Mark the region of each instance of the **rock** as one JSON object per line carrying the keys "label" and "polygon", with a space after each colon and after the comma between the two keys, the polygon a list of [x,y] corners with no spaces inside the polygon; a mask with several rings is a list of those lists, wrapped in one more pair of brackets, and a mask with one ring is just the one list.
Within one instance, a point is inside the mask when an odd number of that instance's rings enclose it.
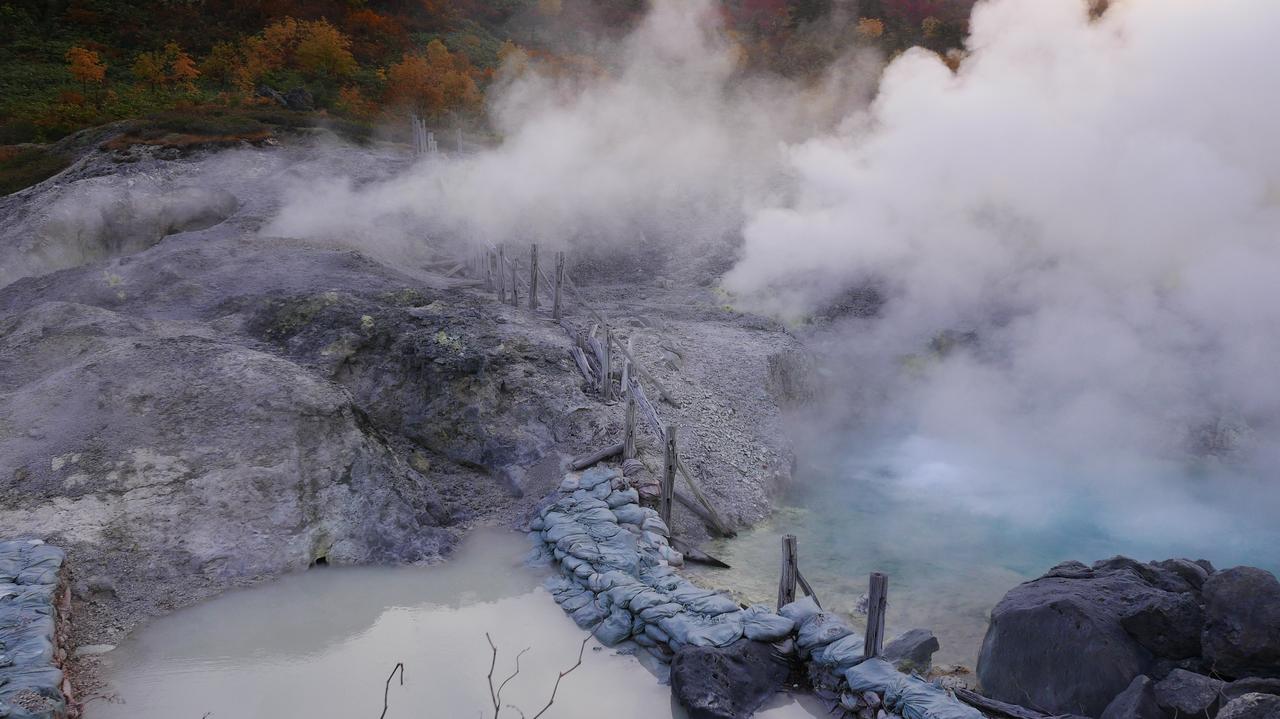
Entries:
{"label": "rock", "polygon": [[282,107],[288,107],[288,104],[283,95],[269,86],[264,84],[259,84],[255,90],[255,96],[266,98],[275,102]]}
{"label": "rock", "polygon": [[1203,566],[1191,560],[1185,559],[1170,559],[1161,561],[1152,562],[1153,566],[1171,571],[1177,574],[1197,591],[1201,589],[1210,572]]}
{"label": "rock", "polygon": [[1153,659],[1151,653],[1125,631],[1119,619],[1164,591],[1150,584],[1143,564],[1110,560],[1090,568],[1075,562],[1057,566],[1043,577],[1020,585],[1006,594],[993,610],[979,658],[976,674],[986,694],[1000,701],[1033,706],[1050,713],[1074,713],[1095,717],[1139,675],[1147,673]]}
{"label": "rock", "polygon": [[1268,571],[1251,567],[1237,567],[1212,574],[1204,583],[1203,592],[1206,619],[1202,639],[1204,659],[1221,675],[1236,678],[1249,676],[1280,677],[1280,582]]}
{"label": "rock", "polygon": [[932,655],[940,649],[940,643],[929,629],[913,629],[896,638],[884,647],[882,657],[894,665],[900,671],[907,673],[915,672],[923,676],[929,673],[932,665]]}
{"label": "rock", "polygon": [[1190,593],[1161,592],[1150,595],[1121,618],[1121,624],[1124,629],[1155,656],[1170,659],[1184,659],[1198,656],[1201,651],[1201,635],[1204,622],[1204,615],[1195,595]]}
{"label": "rock", "polygon": [[1225,683],[1207,676],[1190,672],[1182,669],[1174,669],[1167,677],[1154,684],[1154,691],[1157,704],[1166,712],[1173,716],[1212,717],[1217,710],[1220,692]]}
{"label": "rock", "polygon": [[315,109],[315,105],[314,98],[311,92],[304,87],[297,87],[286,92],[282,97],[283,103],[288,109],[296,111],[311,111]]}
{"label": "rock", "polygon": [[1280,719],[1280,696],[1260,693],[1248,693],[1231,700],[1219,712],[1216,719]]}
{"label": "rock", "polygon": [[1223,701],[1229,701],[1248,693],[1256,693],[1280,695],[1280,679],[1272,678],[1251,677],[1237,680],[1228,684],[1222,691]]}
{"label": "rock", "polygon": [[752,716],[766,700],[782,687],[790,671],[789,663],[777,654],[769,644],[743,639],[725,647],[685,647],[675,653],[671,666],[671,682],[672,694],[692,719],[746,719]]}
{"label": "rock", "polygon": [[1157,703],[1154,690],[1154,685],[1150,678],[1144,675],[1139,675],[1130,683],[1129,687],[1114,698],[1102,713],[1101,719],[1167,719],[1163,711]]}

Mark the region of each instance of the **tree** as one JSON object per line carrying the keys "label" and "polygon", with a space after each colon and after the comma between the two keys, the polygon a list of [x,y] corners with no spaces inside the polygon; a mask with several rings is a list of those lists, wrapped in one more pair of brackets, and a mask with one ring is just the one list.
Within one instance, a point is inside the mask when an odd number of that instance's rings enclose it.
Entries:
{"label": "tree", "polygon": [[138,55],[131,68],[131,72],[135,79],[147,85],[153,90],[158,89],[165,81],[164,61],[156,52],[145,52]]}
{"label": "tree", "polygon": [[427,58],[420,55],[406,53],[399,62],[391,65],[387,72],[386,98],[388,102],[403,107],[416,114],[423,116],[436,116],[443,107],[443,91]]}
{"label": "tree", "polygon": [[241,56],[239,50],[232,44],[228,42],[219,42],[214,44],[210,52],[201,64],[200,71],[206,79],[223,86],[230,85],[234,80],[241,65]]}
{"label": "tree", "polygon": [[336,79],[352,76],[359,67],[350,51],[351,39],[325,20],[300,23],[297,44],[294,51],[297,68],[306,75],[323,79]]}
{"label": "tree", "polygon": [[172,84],[181,88],[190,94],[195,92],[195,81],[200,76],[200,72],[197,68],[193,59],[175,43],[171,42],[166,45],[164,50],[169,67],[169,71],[166,79]]}
{"label": "tree", "polygon": [[72,46],[65,55],[70,73],[75,80],[81,83],[86,95],[90,84],[102,85],[105,78],[106,66],[100,59],[97,53],[79,46]]}
{"label": "tree", "polygon": [[860,36],[867,39],[877,39],[883,36],[884,32],[884,24],[880,19],[863,17],[859,19],[854,31]]}

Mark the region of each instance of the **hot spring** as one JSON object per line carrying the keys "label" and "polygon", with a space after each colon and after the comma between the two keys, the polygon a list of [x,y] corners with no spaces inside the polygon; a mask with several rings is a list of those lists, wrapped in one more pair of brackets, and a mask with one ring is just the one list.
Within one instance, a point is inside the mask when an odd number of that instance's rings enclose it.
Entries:
{"label": "hot spring", "polygon": [[792,489],[769,520],[734,538],[714,541],[706,551],[732,565],[732,570],[692,568],[706,584],[732,590],[743,601],[775,602],[783,533],[797,534],[800,567],[824,606],[860,623],[866,619],[856,608],[873,570],[889,574],[888,639],[913,628],[931,628],[942,643],[934,665],[959,664],[974,668],[992,608],[1013,585],[1037,577],[1061,561],[1073,559],[1088,563],[1120,554],[1147,561],[1181,556],[1210,559],[1219,569],[1244,563],[1280,571],[1280,526],[1246,519],[1259,513],[1236,513],[1232,498],[1199,489],[1204,480],[1193,475],[1171,475],[1147,485],[1148,496],[1107,494],[1096,489],[1106,481],[1044,481],[1047,468],[1019,483],[972,482],[972,472],[996,471],[962,451],[917,437],[851,452],[852,456],[800,463]]}

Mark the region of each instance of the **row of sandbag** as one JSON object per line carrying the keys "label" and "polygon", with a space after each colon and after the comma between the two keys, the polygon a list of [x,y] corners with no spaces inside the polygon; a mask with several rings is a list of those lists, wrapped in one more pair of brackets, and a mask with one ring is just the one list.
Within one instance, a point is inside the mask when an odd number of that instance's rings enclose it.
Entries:
{"label": "row of sandbag", "polygon": [[727,646],[743,637],[763,641],[777,641],[787,637],[794,628],[793,622],[762,606],[743,608],[729,596],[699,587],[673,571],[684,559],[669,543],[669,529],[654,510],[639,505],[639,496],[622,474],[599,465],[582,473],[567,475],[561,484],[559,497],[543,509],[530,526],[543,554],[563,570],[546,584],[556,601],[582,627],[591,630],[600,641],[610,647],[630,639],[664,661],[682,646]]}
{"label": "row of sandbag", "polygon": [[57,665],[57,618],[55,603],[65,556],[62,550],[37,540],[0,541],[0,719],[57,719],[66,716],[67,708],[62,692],[63,674]]}
{"label": "row of sandbag", "polygon": [[[904,673],[883,658],[864,659],[864,638],[846,625],[836,615],[822,611],[812,598],[806,597],[783,607],[779,613],[796,624],[795,642],[799,658],[805,663],[811,683],[816,693],[839,707],[847,718],[870,719],[892,715],[913,719],[984,719],[980,712],[960,702],[944,689],[911,674]],[[894,659],[896,655],[891,644],[886,650],[886,657]]]}

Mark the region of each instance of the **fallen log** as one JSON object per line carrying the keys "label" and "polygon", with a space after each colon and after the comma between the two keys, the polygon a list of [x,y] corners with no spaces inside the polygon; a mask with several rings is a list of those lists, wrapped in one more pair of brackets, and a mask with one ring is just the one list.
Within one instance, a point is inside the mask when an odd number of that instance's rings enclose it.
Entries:
{"label": "fallen log", "polygon": [[1047,714],[1020,706],[992,699],[967,689],[957,687],[952,690],[957,699],[987,714],[991,714],[1010,719],[1048,719],[1052,716]]}
{"label": "fallen log", "polygon": [[677,538],[670,538],[670,545],[682,554],[686,562],[692,562],[715,567],[728,569],[732,567],[729,564],[687,544]]}
{"label": "fallen log", "polygon": [[727,534],[721,534],[721,527],[711,516],[698,500],[690,496],[686,493],[676,489],[674,493],[674,499],[699,517],[713,534],[724,537],[731,537],[735,535],[731,533]]}
{"label": "fallen log", "polygon": [[614,344],[617,344],[624,357],[631,362],[633,369],[646,379],[653,384],[658,391],[662,400],[675,407],[679,408],[680,404],[670,392],[650,373],[634,358],[628,349],[615,339]]}
{"label": "fallen log", "polygon": [[711,521],[718,533],[728,538],[736,535],[719,516],[715,509],[681,459],[677,457],[677,465],[680,472],[700,503],[704,506]]}
{"label": "fallen log", "polygon": [[622,454],[624,447],[623,443],[609,446],[590,454],[580,456],[572,460],[570,464],[570,468],[575,471],[579,471],[596,464],[606,459]]}

